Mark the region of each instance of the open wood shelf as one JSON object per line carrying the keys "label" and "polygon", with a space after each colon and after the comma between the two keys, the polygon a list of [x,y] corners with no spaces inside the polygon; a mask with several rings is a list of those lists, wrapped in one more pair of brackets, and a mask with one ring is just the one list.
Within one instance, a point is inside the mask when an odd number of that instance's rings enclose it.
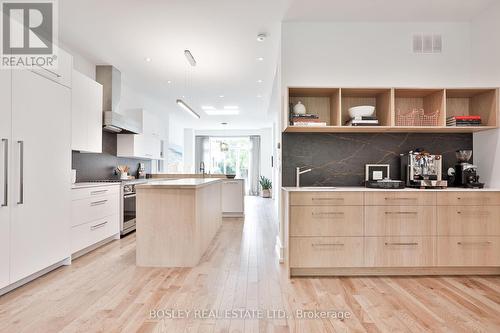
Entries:
{"label": "open wood shelf", "polygon": [[489,130],[496,129],[496,126],[458,127],[448,127],[444,126],[428,127],[423,127],[419,126],[415,127],[379,126],[335,126],[313,127],[289,126],[283,132],[292,133],[376,133],[381,132],[404,133],[419,133],[417,132],[426,133],[472,133]]}
{"label": "open wood shelf", "polygon": [[[293,105],[299,101],[305,105],[308,114],[317,114],[322,121],[326,122],[327,126],[319,127],[313,127],[291,126],[289,122],[284,131],[288,132],[311,133],[358,132],[362,133],[385,132],[471,133],[498,128],[499,114],[499,88],[464,88],[456,89],[434,88],[430,89],[426,88],[289,88],[289,104]],[[397,113],[400,109],[404,114],[414,109],[423,109],[426,114],[438,111],[439,115],[436,126],[397,126]],[[349,120],[348,109],[353,106],[370,105],[376,107],[376,115],[379,120],[380,126],[345,126],[344,124]],[[480,115],[483,122],[482,126],[460,127],[446,126],[446,117],[463,115]],[[288,121],[291,110],[291,106],[286,108]]]}

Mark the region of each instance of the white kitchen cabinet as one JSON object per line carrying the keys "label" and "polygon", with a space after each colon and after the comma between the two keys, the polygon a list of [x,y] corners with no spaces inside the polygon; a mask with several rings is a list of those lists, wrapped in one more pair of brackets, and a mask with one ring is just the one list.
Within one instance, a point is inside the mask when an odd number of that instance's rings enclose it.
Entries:
{"label": "white kitchen cabinet", "polygon": [[102,109],[103,89],[102,85],[73,69],[72,98],[72,150],[87,152],[102,153]]}
{"label": "white kitchen cabinet", "polygon": [[[73,60],[72,56],[63,50],[59,48],[57,50],[57,64],[56,68],[50,68],[34,67],[31,71],[49,80],[53,81],[69,88],[71,88],[72,82],[72,76]],[[58,47],[54,45],[55,49]]]}
{"label": "white kitchen cabinet", "polygon": [[150,135],[159,139],[160,139],[164,138],[164,134],[165,132],[159,119],[153,113],[149,112],[146,110],[142,110],[143,124],[143,134],[145,134]]}
{"label": "white kitchen cabinet", "polygon": [[8,285],[10,269],[9,265],[10,259],[10,208],[8,204],[8,190],[9,182],[8,167],[10,159],[9,157],[10,151],[9,147],[11,140],[11,70],[0,70],[0,289]]}
{"label": "white kitchen cabinet", "polygon": [[222,185],[222,209],[223,215],[228,216],[244,216],[244,179],[229,179],[227,180],[223,180]]}
{"label": "white kitchen cabinet", "polygon": [[149,159],[153,160],[161,158],[161,141],[157,138],[153,136],[144,134],[117,134],[117,156],[122,157],[142,159]]}
{"label": "white kitchen cabinet", "polygon": [[71,209],[72,213],[71,224],[71,253],[77,253],[88,252],[87,248],[91,247],[113,236],[119,237],[120,231],[120,210],[121,200],[120,185],[106,185],[101,187],[83,188],[77,188],[72,190],[72,200]]}
{"label": "white kitchen cabinet", "polygon": [[10,236],[10,283],[13,283],[41,270],[51,266],[69,257],[70,253],[69,235],[70,229],[71,143],[71,93],[69,88],[32,72],[23,70],[14,70],[12,74],[12,127],[10,185],[10,203],[11,213]]}

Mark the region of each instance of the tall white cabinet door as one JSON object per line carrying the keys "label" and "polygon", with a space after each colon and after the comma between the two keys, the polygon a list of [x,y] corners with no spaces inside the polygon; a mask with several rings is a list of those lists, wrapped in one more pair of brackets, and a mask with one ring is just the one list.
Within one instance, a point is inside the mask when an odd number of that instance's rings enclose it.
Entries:
{"label": "tall white cabinet door", "polygon": [[52,265],[70,256],[70,197],[71,179],[70,175],[71,163],[71,94],[68,88],[28,71],[17,70],[12,73],[12,135],[13,139],[12,150],[12,193],[13,203],[11,210],[11,283]]}
{"label": "tall white cabinet door", "polygon": [[88,128],[88,151],[98,153],[102,153],[102,133],[103,113],[102,111],[103,107],[102,103],[103,99],[103,86],[97,82],[89,79],[87,88],[88,94],[88,116],[87,120]]}
{"label": "tall white cabinet door", "polygon": [[72,150],[85,151],[87,148],[88,131],[87,116],[86,111],[84,107],[88,97],[85,76],[77,71],[73,71],[72,78],[73,76],[72,87]]}
{"label": "tall white cabinet door", "polygon": [[10,260],[10,212],[8,192],[9,181],[9,177],[8,173],[9,169],[8,165],[10,160],[10,156],[11,132],[11,71],[5,70],[0,70],[0,289],[9,284]]}

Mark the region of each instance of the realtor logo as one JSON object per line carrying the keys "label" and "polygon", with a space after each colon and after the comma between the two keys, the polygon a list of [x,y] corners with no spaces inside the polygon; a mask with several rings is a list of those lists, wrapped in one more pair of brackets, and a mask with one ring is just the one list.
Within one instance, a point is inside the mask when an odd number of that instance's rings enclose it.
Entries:
{"label": "realtor logo", "polygon": [[57,26],[55,25],[57,16],[55,0],[31,0],[30,2],[15,0],[3,0],[1,4],[2,16],[1,14],[2,57],[1,66],[12,68],[23,68],[35,66],[46,67],[54,67],[54,63],[57,58],[54,52],[56,39]]}

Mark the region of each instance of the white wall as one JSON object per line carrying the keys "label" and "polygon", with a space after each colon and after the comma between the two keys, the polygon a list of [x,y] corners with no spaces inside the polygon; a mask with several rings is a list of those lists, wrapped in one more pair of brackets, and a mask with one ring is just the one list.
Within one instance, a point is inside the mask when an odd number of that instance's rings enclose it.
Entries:
{"label": "white wall", "polygon": [[[475,82],[480,85],[498,87],[500,86],[500,40],[497,35],[500,31],[500,3],[497,2],[473,21],[471,25],[472,36],[473,62],[473,69]],[[500,134],[499,129],[485,132],[474,134],[474,161],[478,166],[478,170],[481,177],[480,181],[486,183],[488,187],[500,187]]]}
{"label": "white wall", "polygon": [[[458,86],[471,84],[471,36],[469,23],[332,23],[288,22],[283,24],[282,37],[283,86],[383,86],[387,87],[424,86]],[[439,33],[443,35],[443,53],[438,55],[417,55],[412,53],[412,37],[414,33]]]}

